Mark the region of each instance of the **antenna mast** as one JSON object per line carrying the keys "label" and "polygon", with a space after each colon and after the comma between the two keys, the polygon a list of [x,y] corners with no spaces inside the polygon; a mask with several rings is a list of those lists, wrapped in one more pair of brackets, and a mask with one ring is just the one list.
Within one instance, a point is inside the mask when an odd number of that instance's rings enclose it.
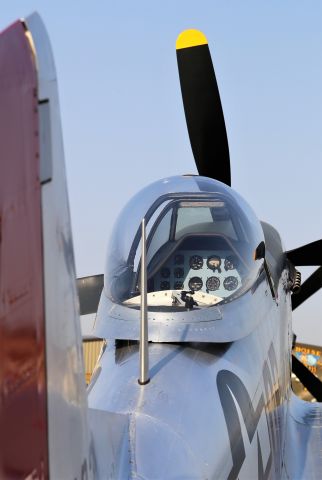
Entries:
{"label": "antenna mast", "polygon": [[140,365],[140,376],[138,382],[140,385],[144,385],[150,382],[149,373],[148,343],[148,327],[147,304],[147,279],[146,244],[146,232],[145,217],[142,220],[142,236],[141,234],[142,242],[141,271],[141,308],[140,331],[140,341],[139,345]]}

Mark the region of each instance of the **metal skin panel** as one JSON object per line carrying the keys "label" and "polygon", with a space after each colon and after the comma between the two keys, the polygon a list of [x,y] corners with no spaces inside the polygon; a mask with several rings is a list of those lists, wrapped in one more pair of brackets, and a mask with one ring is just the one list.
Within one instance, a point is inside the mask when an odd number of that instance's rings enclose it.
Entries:
{"label": "metal skin panel", "polygon": [[97,479],[124,480],[130,478],[129,437],[129,416],[91,409],[89,412],[89,419],[92,430],[95,434],[93,438],[94,442],[95,452],[97,460]]}
{"label": "metal skin panel", "polygon": [[45,333],[43,291],[43,272],[41,202],[41,189],[39,177],[39,157],[37,91],[37,76],[34,56],[22,22],[18,21],[0,34],[0,136],[1,158],[0,187],[0,381],[1,388],[0,411],[0,475],[1,479],[48,478],[46,373],[45,368]]}
{"label": "metal skin panel", "polygon": [[[271,293],[265,277],[263,277],[255,292],[250,291],[233,302],[224,305],[212,306],[202,312],[203,317],[201,322],[197,310],[178,312],[148,312],[149,324],[149,340],[157,342],[197,341],[202,342],[223,342],[234,341],[249,335],[262,319],[257,313],[259,307],[261,311],[269,313],[271,309],[277,308],[271,300]],[[139,325],[140,311],[128,308],[111,302],[105,295],[103,290],[93,330],[93,335],[100,338],[139,340]],[[239,312],[239,321],[236,323],[236,307]]]}
{"label": "metal skin panel", "polygon": [[[129,416],[130,478],[160,479],[183,478],[187,479],[268,478],[282,478],[282,455],[285,439],[287,404],[290,391],[290,368],[289,355],[291,342],[290,323],[290,296],[285,294],[285,281],[288,273],[284,271],[279,281],[278,306],[271,297],[272,309],[263,311],[259,296],[254,295],[258,302],[257,315],[260,319],[257,325],[248,336],[231,343],[201,343],[197,342],[149,344],[150,383],[143,387],[138,384],[139,367],[138,346],[125,341],[117,349],[111,341],[98,363],[97,374],[93,376],[89,394],[89,407],[104,412],[112,412]],[[235,323],[239,323],[241,311],[235,305]],[[123,456],[119,461],[126,461]]]}
{"label": "metal skin panel", "polygon": [[44,274],[45,286],[46,344],[48,419],[49,471],[51,479],[75,479],[92,478],[94,470],[94,458],[91,449],[87,413],[87,400],[85,388],[81,338],[76,287],[76,281],[73,252],[61,130],[56,75],[54,63],[48,36],[39,16],[35,14],[26,19],[26,25],[32,38],[36,54],[38,71],[38,102],[47,101],[45,120],[46,124],[42,130],[47,129],[41,141],[51,143],[42,146],[42,153],[50,152],[49,158],[41,158],[42,163],[50,162],[49,168],[42,168],[42,172],[46,172],[41,193],[43,233]]}
{"label": "metal skin panel", "polygon": [[287,433],[285,453],[285,478],[318,480],[321,478],[322,466],[322,451],[321,447],[322,441],[322,403],[312,403],[299,399],[293,392],[290,401],[288,418],[287,423]]}

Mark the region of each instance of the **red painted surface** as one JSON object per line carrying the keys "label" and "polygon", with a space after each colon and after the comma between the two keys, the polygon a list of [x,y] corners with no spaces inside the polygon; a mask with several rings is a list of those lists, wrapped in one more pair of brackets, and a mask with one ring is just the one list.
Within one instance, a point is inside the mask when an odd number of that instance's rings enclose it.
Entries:
{"label": "red painted surface", "polygon": [[0,479],[48,478],[47,411],[45,361],[45,338],[41,209],[41,188],[39,180],[39,156],[37,98],[37,76],[31,49],[21,22],[17,22],[0,34],[0,390]]}

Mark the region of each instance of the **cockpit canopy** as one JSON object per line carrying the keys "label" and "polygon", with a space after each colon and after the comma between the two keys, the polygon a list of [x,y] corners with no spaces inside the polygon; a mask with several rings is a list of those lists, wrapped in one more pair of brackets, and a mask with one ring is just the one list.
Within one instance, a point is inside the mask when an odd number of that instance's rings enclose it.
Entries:
{"label": "cockpit canopy", "polygon": [[139,306],[140,292],[141,240],[141,223],[143,216],[146,220],[147,242],[147,266],[148,306],[160,308],[166,307],[171,309],[182,308],[186,294],[192,295],[198,308],[228,302],[241,295],[249,289],[256,279],[262,266],[263,259],[255,260],[254,254],[257,247],[264,239],[262,228],[251,208],[238,194],[221,182],[198,176],[177,176],[158,181],[145,188],[130,200],[123,210],[115,226],[108,250],[107,264],[104,285],[105,294],[112,302],[133,308]]}

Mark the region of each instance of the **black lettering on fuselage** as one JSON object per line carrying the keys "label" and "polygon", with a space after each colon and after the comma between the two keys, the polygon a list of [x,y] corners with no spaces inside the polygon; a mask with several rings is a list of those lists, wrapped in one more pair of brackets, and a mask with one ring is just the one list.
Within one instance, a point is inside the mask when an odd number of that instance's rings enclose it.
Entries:
{"label": "black lettering on fuselage", "polygon": [[[261,394],[256,407],[253,407],[251,399],[245,386],[238,376],[232,372],[227,370],[222,370],[217,373],[217,387],[226,423],[230,443],[233,465],[228,477],[229,480],[237,478],[246,456],[240,421],[235,401],[238,403],[248,435],[249,441],[252,442],[256,430],[263,410],[265,412],[268,428],[270,444],[270,455],[264,471],[260,441],[257,433],[258,455],[258,479],[267,479],[272,465],[272,447],[275,454],[279,453],[278,436],[278,421],[277,408],[280,403],[280,394],[278,380],[278,371],[275,351],[272,343],[268,352],[268,357],[269,363],[265,360],[263,366],[262,377],[264,386],[264,390]],[[268,411],[270,416],[269,420],[267,417]]]}
{"label": "black lettering on fuselage", "polygon": [[[234,399],[235,398],[240,408],[250,443],[252,441],[265,405],[263,393],[261,395],[257,405],[254,410],[251,399],[244,385],[237,375],[230,371],[226,370],[221,370],[217,376],[217,387],[226,422],[230,443],[233,462],[233,466],[228,476],[228,480],[236,479],[238,475],[246,456],[242,433],[241,426],[237,409]],[[271,464],[271,456],[264,473],[262,459],[258,465],[259,472],[259,478],[263,479],[267,477]]]}

